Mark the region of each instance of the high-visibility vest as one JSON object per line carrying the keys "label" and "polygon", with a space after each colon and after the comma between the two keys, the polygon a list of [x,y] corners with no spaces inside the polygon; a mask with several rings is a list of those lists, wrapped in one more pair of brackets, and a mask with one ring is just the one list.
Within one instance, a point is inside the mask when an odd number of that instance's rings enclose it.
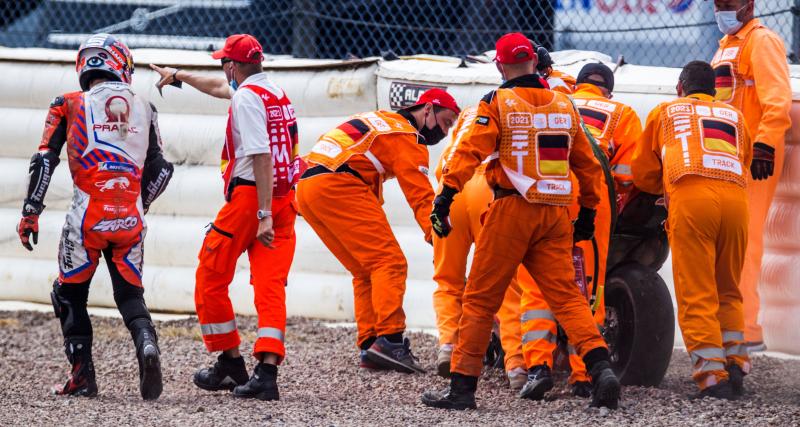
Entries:
{"label": "high-visibility vest", "polygon": [[384,169],[379,160],[370,152],[370,148],[377,137],[381,135],[394,134],[417,134],[417,130],[404,118],[396,114],[384,111],[376,111],[352,116],[345,122],[321,136],[306,159],[311,162],[321,165],[330,170],[335,171],[354,155],[364,155],[373,163],[378,171],[382,173]]}
{"label": "high-visibility vest", "polygon": [[[300,161],[298,150],[298,131],[295,114],[290,101],[283,91],[279,97],[261,86],[253,85],[245,85],[237,90],[250,90],[257,94],[264,104],[266,115],[265,120],[272,156],[274,173],[273,186],[273,196],[278,197],[284,196],[289,193],[299,180]],[[229,109],[225,143],[221,155],[221,171],[225,185],[224,190],[227,199],[230,195],[230,183],[236,160],[232,125],[234,116],[232,106]]]}
{"label": "high-visibility vest", "polygon": [[661,158],[667,180],[673,184],[685,175],[695,175],[732,182],[744,187],[747,181],[743,145],[745,141],[745,129],[744,118],[738,110],[718,101],[704,101],[693,98],[681,98],[664,104],[659,119],[661,123],[659,138],[661,146]]}
{"label": "high-visibility vest", "polygon": [[750,38],[759,28],[763,28],[763,25],[757,25],[755,28],[751,29],[744,39],[736,37],[729,36],[727,42],[724,47],[721,46],[716,52],[711,62],[715,72],[715,85],[716,91],[715,100],[724,102],[735,107],[740,110],[744,107],[743,91],[738,90],[745,86],[753,86],[755,82],[745,77],[741,72],[741,66],[742,52],[744,47]]}
{"label": "high-visibility vest", "polygon": [[555,91],[553,100],[545,106],[534,106],[517,95],[510,89],[499,89],[496,93],[501,125],[501,137],[499,149],[499,161],[504,171],[513,185],[529,202],[553,205],[567,206],[572,203],[572,186],[569,159],[572,144],[577,133],[582,131],[579,117],[567,95]]}

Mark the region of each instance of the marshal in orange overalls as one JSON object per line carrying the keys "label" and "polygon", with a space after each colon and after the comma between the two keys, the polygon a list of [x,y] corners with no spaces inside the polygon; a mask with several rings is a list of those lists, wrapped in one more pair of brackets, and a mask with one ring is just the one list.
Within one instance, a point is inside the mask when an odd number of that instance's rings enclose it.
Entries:
{"label": "marshal in orange overalls", "polygon": [[[229,113],[226,140],[222,155],[222,167],[227,201],[209,227],[200,252],[196,277],[195,302],[203,340],[210,352],[239,348],[240,340],[228,288],[234,277],[238,258],[247,250],[250,263],[250,282],[253,286],[258,317],[257,339],[253,349],[253,356],[269,353],[277,355],[279,363],[285,355],[284,336],[286,321],[285,288],[295,249],[296,239],[294,228],[297,211],[293,187],[298,179],[299,167],[297,125],[289,99],[284,92],[259,74],[246,80],[236,93]],[[265,126],[265,135],[272,135],[272,139],[263,141],[264,149],[271,151],[275,173],[271,210],[273,221],[274,238],[271,249],[257,240],[259,202],[254,181],[243,176],[252,177],[252,172],[236,165],[247,165],[248,158],[235,158],[243,143],[240,128],[247,126]],[[243,96],[252,96],[253,92],[264,105],[264,123],[244,123],[237,115],[237,108]],[[282,113],[271,114],[276,109]],[[269,121],[266,115],[269,110]]]}
{"label": "marshal in orange overalls", "polygon": [[[487,182],[495,189],[496,197],[487,214],[475,250],[475,256],[463,300],[463,309],[450,371],[469,376],[479,376],[482,366],[481,360],[490,336],[493,316],[501,306],[508,286],[521,263],[538,280],[543,296],[570,337],[581,356],[607,358],[607,347],[597,328],[585,299],[574,284],[574,272],[571,261],[572,245],[572,228],[567,208],[572,202],[571,170],[575,173],[580,183],[580,204],[593,209],[599,202],[599,184],[595,179],[602,171],[579,124],[581,120],[566,95],[539,88],[538,77],[524,76],[506,84],[524,84],[531,78],[531,87],[522,86],[500,89],[487,95],[479,105],[478,118],[455,152],[443,177],[443,184],[460,191],[471,178],[475,168],[494,152],[498,151],[498,158],[489,162],[486,171]],[[531,291],[522,287],[523,296]]]}
{"label": "marshal in orange overalls", "polygon": [[358,331],[357,344],[361,348],[379,336],[401,333],[405,330],[405,315],[403,307],[407,273],[407,263],[381,206],[383,202],[382,185],[385,180],[396,177],[404,194],[427,241],[431,241],[431,225],[429,219],[434,193],[427,175],[429,156],[426,146],[419,143],[417,131],[408,118],[396,112],[377,111],[357,115],[322,136],[306,158],[309,167],[298,185],[297,197],[303,217],[335,256],[353,276],[355,315]]}
{"label": "marshal in orange overalls", "polygon": [[[594,84],[577,84],[574,101],[587,129],[592,135],[610,164],[617,194],[627,192],[632,186],[632,178],[630,170],[630,160],[637,141],[641,134],[641,123],[634,110],[624,104],[606,99]],[[526,362],[529,367],[544,364],[553,367],[553,352],[556,346],[557,326],[551,310],[536,287],[535,280],[521,267],[518,273],[518,280],[533,290],[525,306],[532,308],[521,315],[527,337],[524,343]],[[614,213],[605,175],[596,178],[602,182],[601,201],[597,209],[595,240],[598,246],[597,277],[592,277],[592,286],[596,287],[595,319],[599,326],[603,324],[605,317],[603,294],[606,271],[606,262]],[[569,358],[572,371],[569,382],[589,381],[583,362],[571,345]],[[582,249],[589,274],[594,276],[595,254],[590,240],[576,244]],[[571,208],[571,218],[575,219],[580,206],[574,202]],[[501,322],[501,332],[504,324],[511,324],[511,319]],[[510,304],[508,296],[503,306]],[[591,287],[587,292],[592,293]]]}
{"label": "marshal in orange overalls", "polygon": [[785,134],[791,126],[789,113],[791,108],[792,97],[785,48],[780,36],[768,29],[757,19],[752,19],[735,34],[724,36],[720,41],[720,45],[711,63],[715,70],[716,80],[716,100],[724,102],[741,111],[753,142],[761,142],[775,149],[774,175],[765,180],[750,180],[747,186],[750,214],[747,249],[740,286],[744,301],[746,342],[763,342],[761,327],[758,322],[759,304],[758,286],[760,278],[763,249],[763,228],[783,168]]}
{"label": "marshal in orange overalls", "polygon": [[[497,314],[501,344],[505,354],[505,369],[510,372],[519,367],[534,366],[549,361],[549,366],[553,366],[552,357],[552,352],[555,347],[555,322],[534,280],[521,264],[514,281],[508,287],[503,303]],[[536,357],[530,354],[527,361],[523,355],[522,330],[521,323],[527,323],[533,319],[522,316],[521,306],[522,298],[521,283],[532,291],[529,294],[530,300],[526,301],[526,305],[537,309],[541,308],[543,313],[550,313],[540,322],[533,323],[547,323],[543,327],[548,330],[553,329],[552,342],[548,339],[536,339],[534,345],[544,346]],[[551,90],[572,96],[577,81],[573,76],[557,70],[551,69],[546,80]],[[570,217],[577,215],[577,209]],[[573,358],[580,359],[576,354]],[[573,180],[573,184],[577,184],[577,181]],[[531,346],[528,347],[531,354]]]}
{"label": "marshal in orange overalls", "polygon": [[751,158],[751,143],[742,113],[726,104],[714,101],[710,95],[698,93],[657,106],[649,115],[644,132],[634,154],[632,165],[636,187],[646,192],[666,195],[668,211],[667,229],[672,255],[679,324],[693,364],[693,377],[702,391],[728,378],[725,364],[737,364],[745,374],[751,367],[743,341],[744,323],[741,294],[738,286],[747,243],[748,203],[745,189]]}
{"label": "marshal in orange overalls", "polygon": [[[433,297],[434,307],[437,319],[440,346],[452,346],[456,341],[456,333],[462,312],[462,298],[466,286],[467,260],[471,247],[477,239],[482,227],[481,218],[488,209],[494,197],[484,175],[485,163],[475,170],[475,174],[466,184],[450,208],[450,219],[453,229],[446,239],[433,235],[434,257],[434,279],[438,285]],[[506,371],[511,372],[518,368],[526,369],[521,349],[519,315],[520,294],[519,287],[515,281],[509,286],[507,300],[496,315],[500,318],[501,341],[505,354],[504,364]],[[463,110],[455,127],[450,144],[444,149],[435,172],[437,180],[441,180],[442,173],[460,141],[473,124],[477,114],[477,107],[470,107]]]}

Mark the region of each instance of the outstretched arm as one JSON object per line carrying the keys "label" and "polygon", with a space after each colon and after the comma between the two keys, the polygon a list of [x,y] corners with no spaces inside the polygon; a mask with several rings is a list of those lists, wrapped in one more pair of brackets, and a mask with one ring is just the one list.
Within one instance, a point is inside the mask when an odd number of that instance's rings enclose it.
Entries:
{"label": "outstretched arm", "polygon": [[217,98],[228,99],[232,98],[232,91],[226,79],[219,77],[213,77],[190,72],[169,67],[160,67],[150,63],[150,68],[162,77],[156,85],[159,89],[176,81],[184,82],[204,93]]}

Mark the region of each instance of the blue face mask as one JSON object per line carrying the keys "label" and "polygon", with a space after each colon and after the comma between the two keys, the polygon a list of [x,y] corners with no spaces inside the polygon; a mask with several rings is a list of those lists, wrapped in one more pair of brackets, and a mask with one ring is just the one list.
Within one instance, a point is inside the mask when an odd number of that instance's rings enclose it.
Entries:
{"label": "blue face mask", "polygon": [[729,35],[735,34],[743,26],[742,22],[737,19],[737,13],[743,9],[740,9],[736,11],[719,11],[715,12],[715,18],[719,28],[722,33]]}
{"label": "blue face mask", "polygon": [[237,90],[239,85],[235,79],[232,79],[229,83],[230,87],[235,91]]}

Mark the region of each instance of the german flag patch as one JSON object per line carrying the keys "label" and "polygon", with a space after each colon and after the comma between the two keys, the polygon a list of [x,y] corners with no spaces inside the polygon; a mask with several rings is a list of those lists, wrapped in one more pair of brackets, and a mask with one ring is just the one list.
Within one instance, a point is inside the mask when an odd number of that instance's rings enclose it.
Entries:
{"label": "german flag patch", "polygon": [[729,64],[721,64],[714,69],[715,75],[715,86],[716,92],[715,99],[719,101],[729,101],[733,96],[734,88],[734,78],[731,65]]}
{"label": "german flag patch", "polygon": [[603,134],[606,124],[610,117],[608,113],[606,113],[592,109],[586,108],[578,108],[579,112],[590,133],[595,137],[598,137]]}
{"label": "german flag patch", "polygon": [[701,121],[704,147],[707,151],[729,154],[735,156],[738,154],[737,136],[737,131],[736,127],[730,124],[717,120],[705,119]]}
{"label": "german flag patch", "polygon": [[547,134],[537,133],[537,139],[538,171],[541,176],[546,177],[564,177],[568,176],[568,165],[570,135],[566,134]]}
{"label": "german flag patch", "polygon": [[343,148],[349,147],[355,145],[364,135],[370,131],[370,127],[365,123],[358,119],[352,119],[340,125],[328,132],[325,136],[328,139],[335,141]]}

